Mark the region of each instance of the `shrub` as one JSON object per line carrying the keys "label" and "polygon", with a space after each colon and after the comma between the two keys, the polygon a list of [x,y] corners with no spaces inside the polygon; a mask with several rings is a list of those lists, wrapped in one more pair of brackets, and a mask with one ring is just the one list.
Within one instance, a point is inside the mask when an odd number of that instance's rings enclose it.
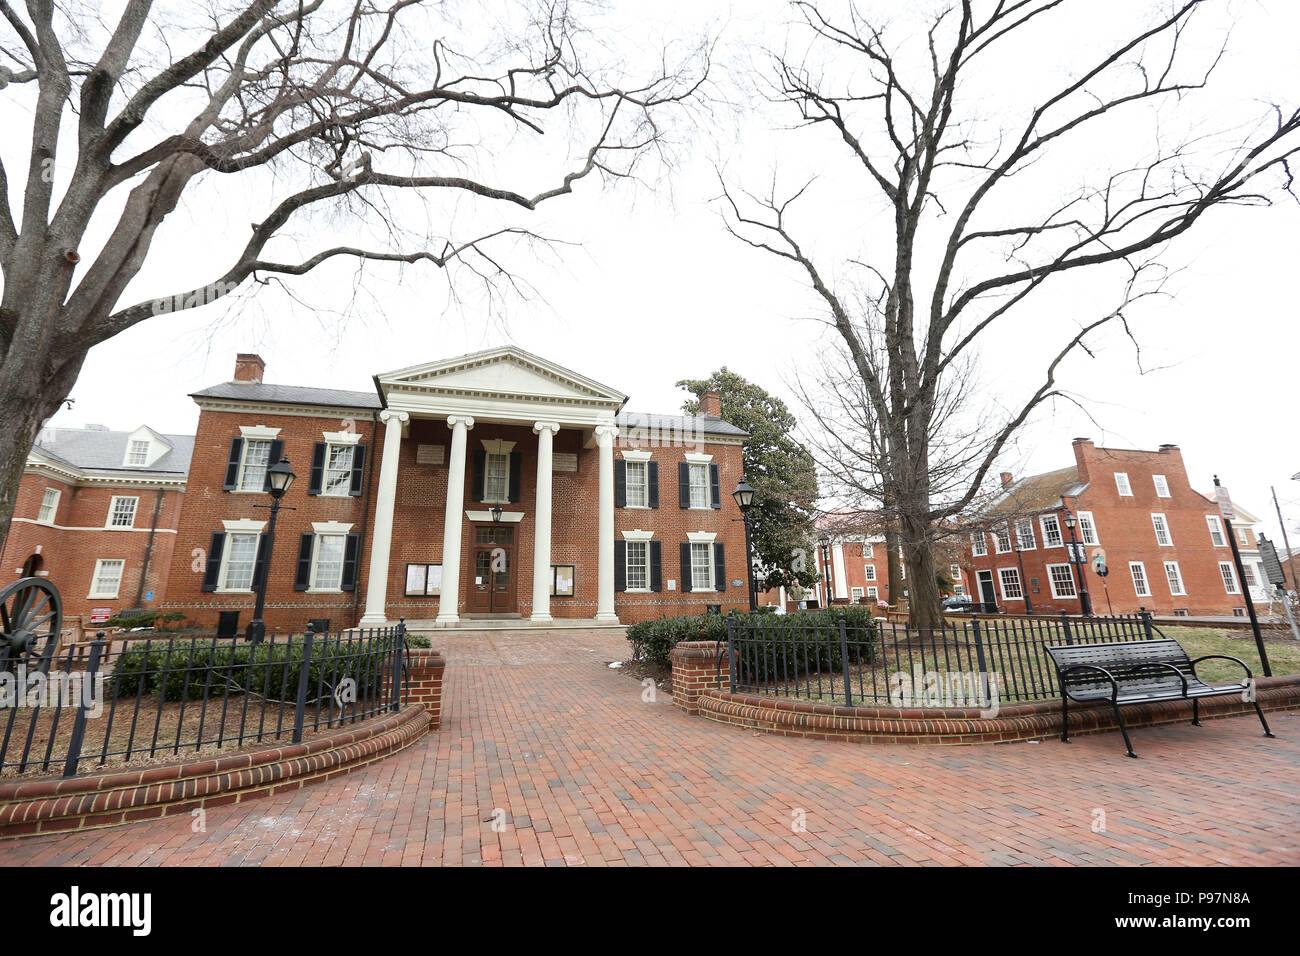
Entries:
{"label": "shrub", "polygon": [[[305,642],[297,637],[291,641],[251,645],[240,642],[166,640],[137,643],[122,653],[110,679],[114,686],[110,694],[119,697],[160,694],[167,701],[242,694],[247,691],[274,700],[296,700]],[[381,693],[386,676],[389,646],[378,641],[363,644],[315,641],[308,670],[308,700],[332,696],[335,687],[346,677],[357,681],[357,700]]]}
{"label": "shrub", "polygon": [[163,612],[147,610],[132,614],[120,614],[107,620],[98,627],[128,629],[161,626],[185,620],[185,615],[180,611]]}
{"label": "shrub", "polygon": [[428,635],[407,633],[405,637],[407,648],[417,648],[426,649],[432,647],[432,641]]}

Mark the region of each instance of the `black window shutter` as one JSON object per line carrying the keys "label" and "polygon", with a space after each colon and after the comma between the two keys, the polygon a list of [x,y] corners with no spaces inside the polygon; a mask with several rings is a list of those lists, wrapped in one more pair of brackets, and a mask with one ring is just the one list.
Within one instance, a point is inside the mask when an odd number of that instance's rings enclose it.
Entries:
{"label": "black window shutter", "polygon": [[621,592],[626,590],[626,540],[615,540],[615,590]]}
{"label": "black window shutter", "polygon": [[509,488],[508,501],[513,502],[520,502],[521,496],[522,456],[521,452],[512,452],[509,456]]}
{"label": "black window shutter", "polygon": [[615,492],[615,507],[620,508],[626,507],[626,461],[620,458],[615,460],[615,478],[614,482]]}
{"label": "black window shutter", "polygon": [[722,542],[714,542],[714,565],[715,587],[717,591],[725,591],[727,586],[725,563],[724,546]]}
{"label": "black window shutter", "polygon": [[206,560],[205,573],[202,585],[202,591],[207,592],[215,591],[217,587],[225,538],[225,532],[218,531],[212,533],[211,541]]}
{"label": "black window shutter", "polygon": [[679,479],[679,501],[680,507],[684,509],[690,507],[690,492],[689,465],[686,461],[678,463]]}
{"label": "black window shutter", "polygon": [[360,536],[356,534],[348,534],[346,538],[342,570],[341,589],[345,591],[354,591],[356,587],[357,568]]}
{"label": "black window shutter", "polygon": [[683,542],[680,546],[681,572],[681,588],[682,592],[692,592],[691,571],[691,563],[690,542]]}
{"label": "black window shutter", "polygon": [[472,500],[480,502],[484,500],[485,488],[486,454],[484,450],[474,451],[473,470]]}
{"label": "black window shutter", "polygon": [[326,442],[316,442],[314,446],[309,482],[308,495],[320,495],[323,487],[323,477],[327,447]]}
{"label": "black window shutter", "polygon": [[302,533],[300,537],[300,547],[295,577],[294,590],[299,591],[308,590],[313,548],[315,535],[311,533]]}
{"label": "black window shutter", "polygon": [[659,503],[658,462],[651,461],[647,463],[648,499],[649,508],[658,509]]}
{"label": "black window shutter", "polygon": [[243,439],[239,437],[233,437],[231,442],[225,479],[223,485],[223,490],[230,491],[235,489],[238,481],[238,473],[243,447]]}
{"label": "black window shutter", "polygon": [[352,467],[349,492],[350,496],[361,496],[364,482],[364,470],[367,447],[359,444],[354,446]]}
{"label": "black window shutter", "polygon": [[661,542],[651,540],[649,544],[649,567],[650,587],[652,591],[658,592],[662,590],[662,556]]}
{"label": "black window shutter", "polygon": [[269,492],[271,488],[269,476],[269,468],[278,463],[283,455],[283,440],[276,439],[271,441],[270,445],[268,461],[268,471],[264,480],[264,491]]}
{"label": "black window shutter", "polygon": [[719,469],[717,464],[710,463],[709,468],[709,473],[712,507],[714,509],[721,509],[721,499]]}
{"label": "black window shutter", "polygon": [[265,532],[258,535],[258,544],[256,552],[253,580],[253,589],[256,590],[263,587],[267,566],[267,558],[269,543],[269,537]]}

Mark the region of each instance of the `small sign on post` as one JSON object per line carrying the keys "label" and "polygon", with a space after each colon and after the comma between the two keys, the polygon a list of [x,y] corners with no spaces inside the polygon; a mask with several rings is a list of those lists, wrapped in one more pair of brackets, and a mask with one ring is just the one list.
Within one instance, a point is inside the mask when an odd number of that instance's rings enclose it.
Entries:
{"label": "small sign on post", "polygon": [[1221,516],[1226,520],[1236,520],[1236,514],[1226,486],[1220,485],[1215,486],[1215,497]]}

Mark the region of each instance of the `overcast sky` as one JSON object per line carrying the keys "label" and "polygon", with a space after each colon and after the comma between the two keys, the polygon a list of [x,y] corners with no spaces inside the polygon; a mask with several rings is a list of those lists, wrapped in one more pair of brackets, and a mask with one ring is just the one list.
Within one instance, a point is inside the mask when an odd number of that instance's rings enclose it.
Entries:
{"label": "overcast sky", "polygon": [[[76,405],[53,420],[64,427],[93,422],[127,430],[143,422],[165,432],[191,432],[199,414],[187,393],[229,379],[237,351],[259,352],[272,382],[369,390],[372,374],[510,342],[626,392],[633,410],[675,412],[685,397],[673,383],[726,366],[794,402],[788,384],[827,342],[818,302],[801,276],[730,238],[722,226],[717,169],[733,184],[762,190],[773,179],[796,186],[814,172],[821,176],[800,226],[831,254],[871,253],[873,232],[891,228],[873,204],[844,201],[836,177],[852,174],[832,137],[779,129],[795,117],[757,99],[738,75],[786,42],[787,7],[769,0],[747,4],[618,2],[609,20],[627,37],[719,33],[712,94],[731,103],[677,122],[672,167],[606,190],[592,179],[527,222],[576,245],[510,260],[535,291],[490,315],[469,283],[453,298],[446,274],[431,268],[369,267],[361,276],[344,260],[290,285],[292,295],[271,286],[239,302],[151,320],[92,350],[73,394]],[[1096,359],[1070,362],[1065,382],[1087,408],[1058,405],[1035,417],[1006,466],[1018,474],[1071,464],[1071,438],[1088,435],[1099,445],[1153,449],[1166,442],[1180,444],[1194,486],[1209,491],[1213,473],[1276,534],[1269,485],[1276,485],[1291,527],[1300,523],[1300,454],[1295,451],[1298,415],[1295,273],[1300,209],[1289,199],[1267,209],[1225,210],[1165,258],[1181,270],[1170,286],[1175,295],[1136,311],[1144,375],[1122,335],[1099,339]],[[1210,122],[1221,126],[1258,116],[1264,98],[1293,104],[1300,91],[1300,5],[1292,0],[1249,0],[1228,5],[1235,24],[1227,56],[1220,66]],[[155,244],[155,256],[133,289],[140,297],[172,291],[174,275],[202,275],[209,248],[243,238],[257,211],[245,197],[207,193],[189,200]],[[1040,56],[1000,64],[980,93],[983,116],[1011,124],[1037,92],[1035,74],[1054,80],[1071,56],[1099,52],[1114,14],[1144,6],[1123,0],[1093,1],[1089,28],[1070,25],[1036,46]],[[997,400],[1013,403],[1040,370],[1046,342],[1088,316],[1076,298],[1045,299],[1032,324],[1011,327],[981,350],[980,385]],[[900,36],[910,27],[901,3],[861,4],[898,17]],[[514,140],[512,163],[528,165],[527,144]],[[1207,54],[1214,29],[1196,35]]]}

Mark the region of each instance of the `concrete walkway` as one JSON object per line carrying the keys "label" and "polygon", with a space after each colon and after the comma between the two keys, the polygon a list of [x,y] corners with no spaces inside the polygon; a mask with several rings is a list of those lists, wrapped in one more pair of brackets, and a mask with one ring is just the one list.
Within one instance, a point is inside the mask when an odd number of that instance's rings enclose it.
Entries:
{"label": "concrete walkway", "polygon": [[444,728],[404,753],[365,771],[278,797],[128,827],[0,843],[0,864],[251,865],[373,864],[404,865],[957,864],[1300,864],[1300,713],[1269,715],[1278,739],[1266,740],[1253,716],[1210,721],[1203,727],[1138,728],[1133,736],[1142,760],[1126,759],[1118,735],[963,748],[834,744],[771,737],[686,716],[672,706],[666,688],[647,701],[639,683],[605,666],[628,652],[620,632],[592,631],[448,635],[439,645],[449,659]]}

